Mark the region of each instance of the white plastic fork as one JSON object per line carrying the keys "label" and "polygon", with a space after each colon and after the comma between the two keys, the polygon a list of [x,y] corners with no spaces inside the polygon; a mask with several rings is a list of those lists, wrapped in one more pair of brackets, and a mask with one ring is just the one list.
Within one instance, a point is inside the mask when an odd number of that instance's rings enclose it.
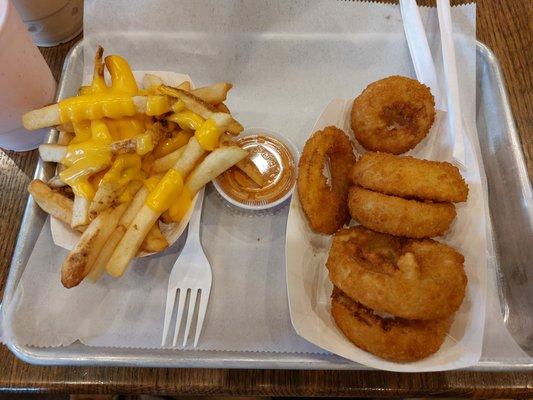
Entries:
{"label": "white plastic fork", "polygon": [[449,128],[454,139],[453,156],[455,162],[463,168],[466,166],[464,137],[466,129],[461,111],[458,77],[456,62],[455,47],[453,39],[450,0],[437,0],[437,9],[441,42],[445,80],[446,82],[447,104],[449,124]]}
{"label": "white plastic fork", "polygon": [[445,90],[441,91],[437,79],[437,74],[416,0],[400,0],[400,9],[407,41],[417,78],[421,82],[429,86],[435,98],[436,106],[438,110],[446,111],[449,123],[448,132],[452,144],[451,153],[454,162],[461,168],[465,168],[464,132],[465,130],[460,108],[455,53],[452,35],[450,4],[449,0],[437,0],[437,9],[442,48],[443,66],[446,85]]}
{"label": "white plastic fork", "polygon": [[[194,316],[197,297],[199,297],[199,304],[194,341],[194,347],[196,347],[200,336],[207,308],[212,282],[212,273],[210,264],[204,253],[200,240],[200,223],[204,194],[204,188],[198,194],[197,200],[189,222],[187,239],[180,255],[173,266],[169,279],[165,312],[165,316],[162,340],[162,347],[167,341],[176,300],[178,300],[178,304],[175,328],[173,336],[172,346],[175,347],[178,340],[182,319],[186,318],[186,322],[182,347],[186,346],[192,321]],[[189,300],[187,313],[185,310],[187,296]]]}

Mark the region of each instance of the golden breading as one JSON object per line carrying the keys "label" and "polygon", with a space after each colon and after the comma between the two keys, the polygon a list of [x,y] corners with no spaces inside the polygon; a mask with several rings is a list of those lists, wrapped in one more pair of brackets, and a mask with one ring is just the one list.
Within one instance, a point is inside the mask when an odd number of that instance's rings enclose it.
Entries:
{"label": "golden breading", "polygon": [[408,156],[397,156],[385,153],[368,152],[359,159],[352,170],[352,181],[357,185],[375,191],[396,196],[414,198],[444,202],[461,202],[466,201],[468,194],[468,187],[461,175],[458,168],[449,163],[418,159]]}
{"label": "golden breading", "polygon": [[428,133],[434,121],[435,115],[435,102],[429,88],[416,80],[401,76],[391,76],[372,83],[354,100],[351,115],[351,127],[358,142],[366,149],[372,151],[381,151],[396,154],[401,154],[415,147]]}
{"label": "golden breading", "polygon": [[[314,133],[305,145],[299,163],[299,172],[297,182],[298,193],[301,204],[310,226],[316,232],[326,234],[332,234],[349,221],[347,199],[350,182],[350,172],[355,160],[351,141],[343,131],[335,127],[331,126]],[[324,173],[324,169],[329,162],[331,181],[329,185]]]}
{"label": "golden breading", "polygon": [[442,319],[422,321],[416,320],[408,320],[396,318],[383,318],[377,315],[367,308],[349,298],[339,288],[334,288],[331,300],[331,313],[338,327],[349,340],[362,349],[382,358],[398,362],[410,362],[422,359],[438,351],[443,342],[450,323],[448,319]]}
{"label": "golden breading", "polygon": [[427,320],[448,317],[458,309],[464,298],[467,279],[463,266],[464,260],[463,256],[447,245],[431,240],[412,240],[379,233],[359,226],[341,230],[335,235],[326,264],[331,282],[356,301],[376,311],[388,313],[401,318]]}
{"label": "golden breading", "polygon": [[451,203],[435,203],[404,199],[402,198],[371,191],[360,187],[351,187],[349,194],[349,208],[351,216],[362,225],[373,230],[398,236],[403,236],[413,238],[422,238],[438,236],[444,233],[449,227],[456,215],[455,206]]}

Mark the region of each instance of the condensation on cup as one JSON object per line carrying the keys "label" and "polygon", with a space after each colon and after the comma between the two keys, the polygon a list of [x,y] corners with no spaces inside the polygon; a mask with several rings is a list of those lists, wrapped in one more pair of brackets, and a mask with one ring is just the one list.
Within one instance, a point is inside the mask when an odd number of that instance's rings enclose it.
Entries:
{"label": "condensation on cup", "polygon": [[21,118],[23,114],[30,110],[42,107],[53,102],[56,86],[54,78],[46,62],[33,41],[13,4],[8,0],[0,0],[0,148],[9,150],[22,151],[34,149],[43,141],[47,130],[27,131],[22,127]]}

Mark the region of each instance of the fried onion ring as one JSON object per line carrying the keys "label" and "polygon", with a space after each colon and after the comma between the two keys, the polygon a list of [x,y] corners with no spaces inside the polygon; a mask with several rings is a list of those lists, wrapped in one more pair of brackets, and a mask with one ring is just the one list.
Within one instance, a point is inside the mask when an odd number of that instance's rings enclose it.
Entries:
{"label": "fried onion ring", "polygon": [[407,319],[428,320],[448,317],[458,309],[464,298],[467,279],[464,269],[464,257],[452,248],[444,244],[429,239],[423,240],[412,240],[379,233],[359,226],[340,230],[335,234],[326,265],[329,271],[329,275],[331,282],[354,300],[375,311],[388,313],[394,316]]}
{"label": "fried onion ring", "polygon": [[[343,131],[335,127],[330,126],[321,131],[315,132],[305,145],[299,163],[299,173],[297,181],[298,193],[301,204],[310,226],[316,232],[326,234],[332,234],[350,220],[347,203],[347,199],[350,182],[350,172],[355,160],[351,141]],[[324,169],[329,164],[331,180],[329,185],[324,174]]]}
{"label": "fried onion ring", "polygon": [[438,236],[444,233],[453,221],[456,215],[455,206],[451,203],[435,203],[410,200],[399,197],[379,193],[355,186],[350,189],[349,196],[349,208],[351,216],[362,225],[373,230],[398,236],[403,236],[413,238],[422,238]]}
{"label": "fried onion ring", "polygon": [[374,191],[397,196],[445,202],[461,202],[466,201],[468,194],[468,187],[457,168],[450,163],[424,160],[406,156],[396,156],[391,154],[368,152],[359,159],[352,170],[352,181],[357,185]]}
{"label": "fried onion ring", "polygon": [[429,88],[416,80],[400,76],[390,76],[370,84],[354,101],[351,116],[351,127],[357,140],[366,150],[379,151],[396,154],[401,154],[415,147],[428,133],[434,121],[435,115],[435,102]]}
{"label": "fried onion ring", "polygon": [[397,318],[383,318],[377,315],[367,308],[349,298],[339,289],[335,287],[332,292],[331,303],[331,313],[337,325],[346,337],[357,346],[379,357],[398,362],[409,362],[422,359],[438,351],[443,342],[450,323],[449,319],[442,319],[422,321],[418,320],[408,320]]}

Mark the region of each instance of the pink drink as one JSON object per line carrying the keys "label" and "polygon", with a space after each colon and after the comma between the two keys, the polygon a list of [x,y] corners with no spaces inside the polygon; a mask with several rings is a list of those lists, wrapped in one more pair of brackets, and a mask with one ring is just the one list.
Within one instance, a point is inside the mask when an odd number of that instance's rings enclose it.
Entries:
{"label": "pink drink", "polygon": [[52,102],[55,94],[56,83],[46,62],[33,42],[16,10],[9,0],[0,0],[0,147],[9,150],[24,151],[36,148],[43,140],[47,130],[29,132],[22,127],[21,118],[23,114],[30,110],[42,107]]}

